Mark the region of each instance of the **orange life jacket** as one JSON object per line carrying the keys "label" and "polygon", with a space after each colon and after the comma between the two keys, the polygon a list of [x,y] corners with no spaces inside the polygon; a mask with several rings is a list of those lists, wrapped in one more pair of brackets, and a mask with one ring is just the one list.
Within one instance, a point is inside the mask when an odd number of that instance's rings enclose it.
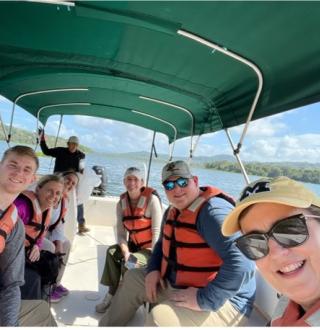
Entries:
{"label": "orange life jacket", "polygon": [[152,242],[152,227],[151,218],[145,217],[146,210],[150,199],[153,194],[157,195],[156,191],[152,188],[148,187],[143,187],[136,207],[132,210],[127,192],[122,194],[120,197],[121,207],[123,215],[123,219],[122,217],[124,227],[128,230],[130,239],[138,248],[151,248]]}
{"label": "orange life jacket", "polygon": [[61,199],[61,205],[60,214],[58,218],[55,223],[51,224],[49,227],[48,231],[51,232],[57,227],[60,222],[64,223],[65,222],[64,218],[67,212],[67,201],[68,199],[66,195],[63,195]]}
{"label": "orange life jacket", "polygon": [[25,244],[26,248],[31,247],[35,244],[38,239],[44,237],[48,229],[51,217],[51,209],[47,210],[42,213],[36,194],[32,191],[25,191],[21,193],[31,202],[32,206],[32,217],[30,221],[25,226],[26,237]]}
{"label": "orange life jacket", "polygon": [[7,237],[10,234],[14,227],[18,219],[18,212],[15,205],[11,204],[4,212],[1,217],[0,220],[0,254],[4,251]]}
{"label": "orange life jacket", "polygon": [[320,325],[320,301],[319,301],[301,316],[301,307],[297,304],[292,301],[289,301],[287,297],[282,296],[279,301],[272,318],[271,324],[272,328],[274,326],[278,327],[285,326],[299,327],[304,326],[312,326],[312,327]]}
{"label": "orange life jacket", "polygon": [[[197,217],[203,205],[212,197],[222,197],[234,205],[234,199],[215,187],[203,187],[198,198],[187,208],[180,212],[175,208],[171,206],[168,211],[163,229],[162,248],[163,255],[161,265],[161,278],[165,277],[168,266],[168,263],[176,272],[176,280],[175,284],[181,286],[204,287],[215,278],[223,262],[219,255],[209,246],[198,232],[197,227]],[[175,259],[171,255],[172,251]]]}

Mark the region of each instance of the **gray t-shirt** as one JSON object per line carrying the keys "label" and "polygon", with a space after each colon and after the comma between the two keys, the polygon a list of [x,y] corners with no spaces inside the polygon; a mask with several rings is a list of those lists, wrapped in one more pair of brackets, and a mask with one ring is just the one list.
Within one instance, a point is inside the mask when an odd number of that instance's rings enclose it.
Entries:
{"label": "gray t-shirt", "polygon": [[21,299],[20,288],[24,283],[25,253],[24,243],[25,235],[24,226],[20,220],[18,220],[11,233],[8,235],[5,248],[2,254],[0,254],[0,326],[18,326],[18,317],[20,309]]}

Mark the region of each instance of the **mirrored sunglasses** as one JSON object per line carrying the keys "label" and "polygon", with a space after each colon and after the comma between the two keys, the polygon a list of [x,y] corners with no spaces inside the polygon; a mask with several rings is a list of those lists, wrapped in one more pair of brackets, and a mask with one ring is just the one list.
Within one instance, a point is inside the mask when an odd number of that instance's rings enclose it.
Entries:
{"label": "mirrored sunglasses", "polygon": [[320,218],[320,216],[299,214],[286,218],[282,219],[276,222],[269,231],[265,233],[257,232],[252,232],[242,236],[235,240],[235,244],[246,257],[252,260],[257,260],[269,255],[269,250],[268,239],[273,238],[281,247],[289,248],[298,246],[304,243],[309,238],[309,234],[306,222],[306,218]]}
{"label": "mirrored sunglasses", "polygon": [[163,185],[165,189],[165,190],[170,191],[174,189],[176,185],[180,187],[180,188],[184,188],[188,186],[189,179],[188,178],[184,178],[180,177],[178,179],[174,180],[168,180],[164,182],[163,181]]}

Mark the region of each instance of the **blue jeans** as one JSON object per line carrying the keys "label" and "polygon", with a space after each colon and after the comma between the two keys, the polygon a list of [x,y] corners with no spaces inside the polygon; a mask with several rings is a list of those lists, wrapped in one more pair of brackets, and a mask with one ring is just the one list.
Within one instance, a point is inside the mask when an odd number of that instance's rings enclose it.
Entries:
{"label": "blue jeans", "polygon": [[84,206],[85,205],[81,204],[77,206],[77,220],[79,225],[85,224],[84,211]]}

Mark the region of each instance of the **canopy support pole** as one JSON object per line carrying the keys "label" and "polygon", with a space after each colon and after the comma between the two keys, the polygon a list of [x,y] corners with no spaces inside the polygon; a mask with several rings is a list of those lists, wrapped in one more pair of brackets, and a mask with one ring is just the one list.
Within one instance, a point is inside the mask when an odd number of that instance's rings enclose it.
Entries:
{"label": "canopy support pole", "polygon": [[5,127],[2,119],[1,114],[0,115],[0,120],[2,128],[4,134],[4,138],[8,146],[9,148],[10,146],[9,139],[8,139]]}
{"label": "canopy support pole", "polygon": [[155,152],[155,156],[157,157],[157,156],[154,143],[155,141],[156,131],[153,132],[153,137],[151,147],[149,159],[147,174],[146,181],[146,186],[148,186],[150,172],[152,160],[153,152]]}
{"label": "canopy support pole", "polygon": [[257,76],[258,80],[258,86],[257,91],[252,104],[249,114],[239,141],[235,150],[239,153],[243,143],[243,141],[247,131],[261,93],[263,85],[263,78],[261,70],[253,63],[247,59],[229,50],[203,38],[184,30],[177,30],[177,34],[181,35],[187,38],[191,39],[212,49],[214,49],[244,64],[249,67],[254,71]]}
{"label": "canopy support pole", "polygon": [[[199,141],[201,135],[198,135],[196,140],[192,147],[192,154],[194,154]],[[189,157],[188,162],[190,165],[192,158],[192,157]]]}
{"label": "canopy support pole", "polygon": [[172,159],[173,152],[175,144],[177,137],[177,130],[175,126],[171,123],[167,121],[154,116],[149,114],[144,113],[144,112],[134,110],[130,110],[134,113],[151,118],[166,124],[168,125],[173,129],[174,133],[174,141],[172,143],[172,147],[170,152],[169,161]]}
{"label": "canopy support pole", "polygon": [[165,105],[173,108],[178,109],[186,113],[187,113],[190,118],[191,122],[190,141],[190,149],[189,158],[192,158],[193,156],[193,138],[195,127],[195,120],[194,116],[192,112],[186,108],[173,103],[168,102],[158,99],[148,97],[140,95],[139,98],[142,99],[153,102]]}
{"label": "canopy support pole", "polygon": [[[87,91],[90,89],[86,88],[68,88],[64,89],[58,89],[42,90],[31,92],[26,93],[18,95],[15,100],[14,100],[11,114],[11,118],[10,122],[8,135],[7,139],[7,143],[9,143],[11,138],[11,133],[12,129],[13,121],[14,116],[15,108],[19,100],[27,96],[37,95],[42,94],[57,92],[79,91]],[[37,129],[38,127],[38,122],[37,124]]]}
{"label": "canopy support pole", "polygon": [[232,149],[233,151],[233,153],[237,160],[243,175],[247,184],[251,183],[250,182],[250,180],[248,176],[244,166],[240,158],[240,154],[239,156],[240,150],[237,148],[235,148],[229,131],[227,130],[229,129],[225,129],[225,131]]}
{"label": "canopy support pole", "polygon": [[[55,141],[54,147],[58,146],[57,145],[58,139],[60,132],[60,131],[62,124],[63,119],[63,115],[60,115],[60,120],[58,129]],[[49,168],[49,172],[51,169],[52,165],[53,157],[51,157],[50,165]]]}

